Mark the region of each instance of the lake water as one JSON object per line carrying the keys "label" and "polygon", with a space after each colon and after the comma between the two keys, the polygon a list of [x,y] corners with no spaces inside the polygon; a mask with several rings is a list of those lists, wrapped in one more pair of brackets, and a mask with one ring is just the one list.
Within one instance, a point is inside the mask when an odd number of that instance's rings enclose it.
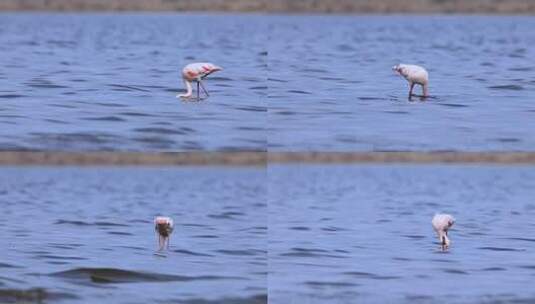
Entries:
{"label": "lake water", "polygon": [[[448,150],[534,150],[535,144],[535,102],[535,47],[535,17],[437,16],[394,16],[319,16],[273,17],[268,61],[269,71],[269,149],[280,151],[292,150],[337,151]],[[407,100],[408,86],[406,81],[392,72],[391,67],[399,62],[419,64],[427,68],[430,74],[430,98],[425,102]]]}
{"label": "lake water", "polygon": [[[266,60],[264,32],[265,19],[251,16],[155,14],[23,14],[2,13],[0,19],[0,149],[181,151],[198,150],[222,151],[233,150],[266,150]],[[174,96],[185,88],[181,79],[182,66],[194,61],[210,61],[223,67],[224,71],[214,74],[206,80],[206,86],[212,97],[202,102],[182,102]]]}
{"label": "lake water", "polygon": [[[0,149],[184,151],[200,150],[221,151],[225,150],[324,151],[456,150],[534,150],[535,144],[535,105],[532,101],[535,91],[535,48],[535,17],[462,16],[289,16],[198,14],[51,14],[3,13],[0,21]],[[186,63],[207,60],[226,68],[209,78],[206,83],[213,96],[200,103],[184,103],[174,97],[183,87],[179,71]],[[390,70],[398,62],[421,64],[430,71],[430,98],[425,102],[407,100],[407,82]]]}
{"label": "lake water", "polygon": [[[0,302],[55,303],[60,300],[66,303],[248,303],[256,304],[267,303],[266,277],[267,259],[266,185],[265,170],[258,168],[178,168],[168,169],[146,168],[46,168],[42,167],[14,168],[2,167],[0,171],[0,232]],[[170,240],[170,250],[157,254],[157,239],[152,220],[158,214],[172,216],[175,221],[175,230]]]}
{"label": "lake water", "polygon": [[[274,165],[269,167],[269,303],[535,303],[535,292],[532,287],[535,276],[535,220],[535,167],[436,165],[394,165],[390,166],[372,165],[322,166]],[[446,212],[454,215],[456,222],[449,234],[453,244],[447,252],[442,252],[431,225],[431,219],[435,212]]]}

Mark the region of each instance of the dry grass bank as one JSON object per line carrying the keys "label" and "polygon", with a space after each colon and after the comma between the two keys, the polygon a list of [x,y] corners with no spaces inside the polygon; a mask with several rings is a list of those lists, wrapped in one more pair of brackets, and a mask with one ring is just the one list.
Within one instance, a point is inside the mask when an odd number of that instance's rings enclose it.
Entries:
{"label": "dry grass bank", "polygon": [[303,13],[307,12],[320,13],[479,13],[502,14],[535,14],[535,1],[531,0],[0,0],[0,10],[45,10],[68,11],[173,11],[218,11],[241,12],[280,12]]}
{"label": "dry grass bank", "polygon": [[446,163],[473,164],[481,163],[492,164],[518,164],[535,165],[535,152],[415,152],[358,152],[338,153],[323,152],[319,153],[307,152],[269,152],[190,152],[178,153],[94,152],[17,152],[0,152],[0,165],[11,165],[34,166],[38,165],[55,166],[172,166],[194,165],[198,166],[209,165],[240,166],[265,166],[269,164],[301,163],[308,164],[348,164],[352,163],[373,164],[403,163],[416,164]]}

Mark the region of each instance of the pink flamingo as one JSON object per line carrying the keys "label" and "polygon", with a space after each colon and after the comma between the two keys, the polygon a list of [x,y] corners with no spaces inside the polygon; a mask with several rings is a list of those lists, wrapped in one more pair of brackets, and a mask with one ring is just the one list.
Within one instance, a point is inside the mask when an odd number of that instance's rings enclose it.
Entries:
{"label": "pink flamingo", "polygon": [[165,246],[168,250],[169,248],[169,238],[173,230],[174,226],[173,221],[170,217],[157,216],[154,221],[155,225],[155,229],[159,236],[159,250],[162,250]]}
{"label": "pink flamingo", "polygon": [[428,97],[428,86],[429,78],[428,73],[425,68],[416,65],[404,64],[399,64],[391,68],[400,75],[404,77],[409,83],[410,87],[409,95],[409,99],[412,97],[415,84],[422,85],[423,97]]}
{"label": "pink flamingo", "polygon": [[182,71],[182,75],[184,83],[186,87],[187,92],[185,94],[181,94],[177,95],[177,98],[190,98],[192,95],[192,85],[191,83],[195,81],[197,84],[197,101],[201,100],[200,99],[200,86],[208,97],[209,95],[202,82],[202,80],[212,73],[223,70],[218,66],[211,63],[205,62],[201,62],[199,63],[192,63],[185,66]]}
{"label": "pink flamingo", "polygon": [[435,214],[432,220],[432,224],[433,228],[437,234],[440,241],[442,249],[444,250],[450,246],[450,241],[448,237],[448,230],[452,227],[456,220],[451,215],[447,214]]}

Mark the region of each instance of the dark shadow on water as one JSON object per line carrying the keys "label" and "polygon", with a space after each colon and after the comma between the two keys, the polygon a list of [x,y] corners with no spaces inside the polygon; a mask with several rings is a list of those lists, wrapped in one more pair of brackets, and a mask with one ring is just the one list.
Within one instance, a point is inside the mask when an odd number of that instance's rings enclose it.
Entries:
{"label": "dark shadow on water", "polygon": [[185,276],[154,273],[125,270],[113,268],[77,268],[69,270],[50,274],[51,276],[58,277],[77,283],[83,284],[88,282],[105,284],[110,283],[125,283],[148,282],[164,282],[179,281],[183,282],[203,280],[214,280],[237,279],[242,279],[237,277],[227,277],[211,275],[195,276]]}
{"label": "dark shadow on water", "polygon": [[524,249],[518,249],[510,248],[492,247],[480,247],[478,249],[484,250],[497,251],[501,251],[516,252],[520,252],[527,251]]}
{"label": "dark shadow on water", "polygon": [[366,272],[354,271],[349,271],[347,272],[343,272],[344,275],[347,275],[352,277],[368,279],[379,280],[393,280],[400,279],[403,277],[397,276],[379,275],[371,273]]}
{"label": "dark shadow on water", "polygon": [[0,289],[0,303],[42,303],[51,301],[55,301],[71,299],[77,299],[77,296],[68,293],[52,292],[42,288],[33,288],[29,289]]}
{"label": "dark shadow on water", "polygon": [[193,304],[268,304],[268,297],[266,293],[262,295],[256,295],[251,297],[243,298],[225,298],[212,300],[202,299],[203,298],[175,301],[173,300],[165,301],[165,303],[170,303]]}

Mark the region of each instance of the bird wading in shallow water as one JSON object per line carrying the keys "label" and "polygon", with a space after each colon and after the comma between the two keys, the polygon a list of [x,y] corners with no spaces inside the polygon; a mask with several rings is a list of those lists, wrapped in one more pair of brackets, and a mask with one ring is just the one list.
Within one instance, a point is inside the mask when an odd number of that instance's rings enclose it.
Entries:
{"label": "bird wading in shallow water", "polygon": [[154,221],[155,227],[155,229],[158,234],[159,240],[158,238],[159,244],[159,250],[163,250],[165,248],[169,249],[169,239],[174,227],[173,221],[170,217],[157,216]]}
{"label": "bird wading in shallow water", "polygon": [[429,96],[428,92],[428,88],[429,78],[428,73],[425,68],[416,65],[404,64],[398,64],[391,69],[405,78],[409,83],[410,88],[409,91],[409,101],[413,95],[413,87],[417,84],[422,86],[422,97],[425,98]]}
{"label": "bird wading in shallow water", "polygon": [[185,66],[182,71],[183,82],[184,82],[186,89],[186,93],[177,95],[177,98],[190,98],[193,93],[192,82],[196,82],[197,86],[197,101],[201,100],[200,99],[200,89],[201,87],[208,98],[209,95],[202,82],[204,78],[213,73],[222,70],[222,68],[218,66],[211,63],[205,62],[199,63],[192,63]]}
{"label": "bird wading in shallow water", "polygon": [[450,241],[448,237],[448,230],[452,227],[455,222],[455,220],[451,215],[447,214],[435,214],[432,220],[432,225],[440,241],[442,250],[447,249],[450,245]]}

